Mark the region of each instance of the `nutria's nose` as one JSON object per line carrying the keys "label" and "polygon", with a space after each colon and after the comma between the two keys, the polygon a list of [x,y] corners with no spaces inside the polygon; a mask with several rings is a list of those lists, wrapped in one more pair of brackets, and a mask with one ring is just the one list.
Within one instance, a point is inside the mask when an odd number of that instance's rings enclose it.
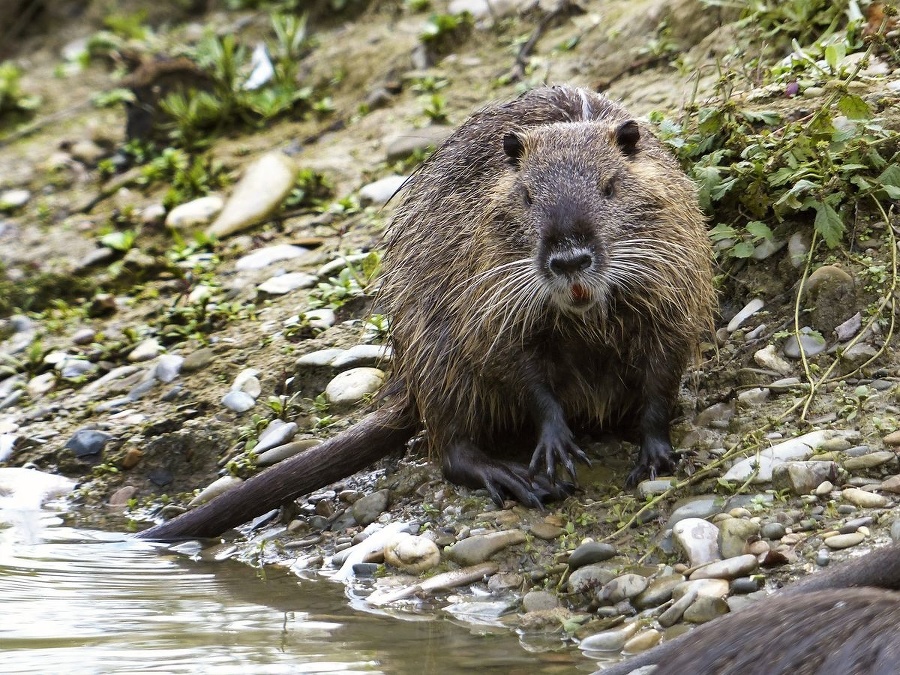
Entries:
{"label": "nutria's nose", "polygon": [[583,252],[572,252],[570,251],[557,253],[551,256],[548,262],[548,265],[551,271],[558,276],[571,275],[584,270],[591,266],[593,259],[589,253]]}

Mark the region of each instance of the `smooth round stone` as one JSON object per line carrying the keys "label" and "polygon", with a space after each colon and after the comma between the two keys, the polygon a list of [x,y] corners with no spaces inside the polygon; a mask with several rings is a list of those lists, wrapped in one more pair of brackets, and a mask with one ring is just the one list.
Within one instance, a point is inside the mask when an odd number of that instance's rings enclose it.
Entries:
{"label": "smooth round stone", "polygon": [[527,612],[542,611],[552,610],[559,606],[559,600],[555,595],[546,591],[538,590],[530,590],[522,599],[523,610]]}
{"label": "smooth round stone", "polygon": [[367,184],[359,190],[359,200],[362,205],[382,205],[388,202],[391,198],[400,188],[405,181],[407,177],[396,175],[392,175],[380,179],[372,183]]}
{"label": "smooth round stone", "polygon": [[372,366],[376,366],[391,360],[393,353],[391,347],[384,345],[376,345],[360,344],[349,348],[338,355],[331,361],[330,365],[335,368],[342,369],[351,367]]}
{"label": "smooth round stone", "polygon": [[814,490],[814,494],[819,497],[823,497],[829,495],[833,491],[834,487],[833,482],[826,480],[819,484]]}
{"label": "smooth round stone", "polygon": [[280,244],[263,248],[252,252],[238,259],[235,264],[235,270],[242,271],[261,269],[274,263],[304,256],[309,252],[308,249],[298,246],[287,244]]}
{"label": "smooth round stone", "polygon": [[847,534],[840,534],[829,537],[824,540],[825,545],[832,549],[840,549],[849,548],[857,545],[865,539],[865,535],[859,531]]}
{"label": "smooth round stone", "polygon": [[314,274],[319,278],[325,278],[333,276],[345,268],[349,264],[359,263],[365,260],[371,254],[367,253],[356,253],[337,257],[319,268]]}
{"label": "smooth round stone", "polygon": [[746,554],[711,563],[694,571],[691,575],[691,580],[704,579],[733,579],[740,576],[744,576],[756,570],[758,565],[757,556],[750,554]]}
{"label": "smooth round stone", "polygon": [[885,435],[882,440],[884,444],[891,447],[900,446],[900,430],[898,430]]}
{"label": "smooth round stone", "polygon": [[653,647],[660,642],[662,635],[660,631],[651,628],[640,632],[628,640],[623,646],[623,652],[627,654],[636,654],[647,650]]}
{"label": "smooth round stone", "polygon": [[431,540],[425,537],[402,533],[388,542],[384,548],[384,557],[386,563],[408,574],[420,574],[437,566],[440,562],[440,552],[436,544]]}
{"label": "smooth round stone", "polygon": [[722,497],[715,495],[699,495],[701,496],[690,497],[677,501],[674,506],[667,524],[668,527],[673,527],[679,522],[686,519],[691,518],[703,519],[714,515],[721,512],[723,506],[725,501]]}
{"label": "smooth round stone", "polygon": [[106,152],[96,143],[89,139],[81,139],[74,142],[69,148],[69,154],[76,160],[88,166],[95,166],[99,160],[105,156]]}
{"label": "smooth round stone", "polygon": [[143,225],[155,225],[163,223],[166,214],[166,210],[164,205],[160,203],[151,204],[140,210],[140,220]]}
{"label": "smooth round stone", "polygon": [[374,368],[355,368],[339,374],[328,383],[325,390],[325,396],[330,403],[340,405],[348,405],[357,403],[366,397],[378,391],[384,380],[385,375],[381,370]]}
{"label": "smooth round stone", "polygon": [[896,542],[900,541],[900,519],[895,519],[891,525],[890,532],[890,536],[892,541]]}
{"label": "smooth round stone", "polygon": [[719,559],[718,534],[718,528],[707,521],[697,518],[688,518],[678,522],[673,528],[673,536],[675,543],[687,556],[691,567],[696,567]]}
{"label": "smooth round stone", "polygon": [[183,356],[171,354],[163,354],[158,359],[154,373],[155,378],[160,381],[168,384],[178,377],[185,360]]}
{"label": "smooth round stone", "polygon": [[674,587],[672,595],[673,599],[677,601],[686,596],[694,594],[707,597],[723,598],[727,596],[729,591],[729,583],[726,579],[712,578],[705,579],[692,579],[684,582]]}
{"label": "smooth round stone", "polygon": [[842,491],[843,499],[859,507],[866,508],[883,508],[889,504],[890,500],[884,496],[858,489],[859,488],[847,488]]}
{"label": "smooth round stone", "polygon": [[766,539],[773,540],[779,540],[786,535],[786,528],[782,523],[776,522],[771,522],[762,526],[761,531],[761,536]]}
{"label": "smooth round stone", "polygon": [[685,577],[680,574],[671,574],[656,579],[651,582],[646,589],[632,600],[634,607],[640,610],[659,606],[671,599],[673,590],[676,586],[685,581]]}
{"label": "smooth round stone", "polygon": [[256,402],[255,398],[242,391],[230,391],[222,398],[221,402],[224,406],[237,413],[242,413],[247,411],[254,407]]}
{"label": "smooth round stone", "polygon": [[792,494],[801,495],[809,494],[825,481],[836,479],[838,468],[836,463],[827,461],[788,461],[774,466],[772,470],[772,484],[778,490],[789,490]]}
{"label": "smooth round stone", "polygon": [[300,356],[295,363],[297,367],[302,368],[302,367],[313,368],[330,366],[333,360],[338,356],[344,353],[346,350],[335,348],[331,348],[316,351]]}
{"label": "smooth round stone", "polygon": [[368,525],[375,521],[388,508],[389,500],[389,490],[381,490],[376,492],[363,496],[352,505],[351,512],[356,522],[363,526]]}
{"label": "smooth round stone", "polygon": [[826,548],[817,550],[815,559],[815,563],[820,567],[824,567],[829,565],[831,560],[830,551]]}
{"label": "smooth round stone", "polygon": [[118,507],[123,507],[127,505],[129,501],[137,494],[138,490],[135,486],[126,485],[116,491],[112,494],[107,502],[109,506]]}
{"label": "smooth round stone", "polygon": [[730,586],[730,591],[735,594],[746,594],[759,591],[763,584],[763,578],[760,576],[749,576],[747,577],[740,577],[732,580]]}
{"label": "smooth round stone", "polygon": [[664,493],[672,487],[672,483],[671,479],[656,479],[652,480],[645,480],[640,482],[637,487],[638,493],[642,499]]}
{"label": "smooth round stone", "polygon": [[455,544],[447,550],[448,558],[463,566],[469,566],[478,564],[487,560],[496,553],[510,546],[522,543],[526,540],[526,534],[521,530],[506,530],[508,531],[497,532],[481,535],[474,535]]}
{"label": "smooth round stone", "polygon": [[82,359],[67,358],[56,366],[63,378],[76,378],[90,375],[98,370],[97,365],[86,360]]}
{"label": "smooth round stone", "polygon": [[810,241],[806,234],[802,232],[796,232],[788,239],[788,254],[790,262],[793,267],[798,268],[804,265],[810,246]]}
{"label": "smooth round stone", "polygon": [[72,335],[71,340],[73,344],[81,346],[91,344],[94,340],[97,334],[97,332],[92,328],[81,328]]}
{"label": "smooth round stone", "polygon": [[252,368],[246,368],[238,374],[233,383],[231,389],[235,391],[241,391],[251,396],[255,399],[261,394],[261,384],[258,378],[259,371]]}
{"label": "smooth round stone", "polygon": [[318,439],[311,439],[307,438],[277,446],[263,452],[258,455],[256,461],[256,466],[268,466],[277,463],[295,455],[305,451],[321,443]]}
{"label": "smooth round stone", "polygon": [[132,362],[139,362],[151,360],[157,357],[163,349],[156,339],[151,338],[147,338],[140,343],[128,354],[127,359]]}
{"label": "smooth round stone", "polygon": [[37,399],[53,389],[56,383],[56,375],[51,372],[47,372],[30,379],[26,385],[26,390],[29,396],[33,399]]}
{"label": "smooth round stone", "polygon": [[793,368],[790,363],[778,356],[774,345],[770,345],[754,353],[753,359],[759,366],[773,371],[782,375],[788,375],[792,372]]}
{"label": "smooth round stone", "polygon": [[559,537],[565,533],[564,529],[558,526],[547,523],[535,523],[530,528],[530,532],[538,539],[546,541],[550,541]]}
{"label": "smooth round stone", "polygon": [[688,623],[700,624],[706,623],[723,615],[729,613],[729,608],[727,603],[724,599],[704,596],[698,596],[696,600],[686,609],[683,615],[683,620]]}
{"label": "smooth round stone", "polygon": [[695,419],[696,426],[724,429],[733,418],[735,414],[735,406],[733,401],[726,403],[718,403],[710,406],[698,414]]}
{"label": "smooth round stone", "polygon": [[843,526],[839,528],[839,534],[847,534],[855,532],[862,527],[872,524],[875,520],[871,517],[859,517],[846,522]]}
{"label": "smooth round stone", "polygon": [[387,162],[393,162],[407,158],[417,151],[439,146],[451,133],[451,128],[440,126],[431,126],[403,131],[383,141]]}
{"label": "smooth round stone", "polygon": [[285,422],[279,419],[274,419],[269,424],[264,431],[260,434],[257,445],[253,448],[253,452],[258,455],[270,449],[286,444],[295,434],[298,428],[296,423],[292,422]]}
{"label": "smooth round stone", "polygon": [[799,342],[796,335],[792,335],[787,338],[783,346],[783,351],[786,357],[797,360],[801,358],[801,349],[809,357],[814,356],[824,351],[827,347],[827,343],[825,339],[818,335],[801,333],[799,337]]}
{"label": "smooth round stone", "polygon": [[106,444],[112,437],[111,435],[101,431],[88,429],[80,429],[66,442],[65,447],[71,449],[74,454],[78,457],[84,457],[93,456],[101,454]]}
{"label": "smooth round stone", "polygon": [[193,507],[205,503],[243,483],[241,478],[229,475],[221,477],[209,485],[205,488],[189,502],[188,506]]}
{"label": "smooth round stone", "polygon": [[603,631],[585,638],[580,642],[579,647],[585,651],[611,651],[616,652],[621,651],[627,641],[640,629],[640,622],[634,622],[619,628]]}
{"label": "smooth round stone", "polygon": [[644,577],[637,574],[629,573],[618,576],[606,584],[598,595],[599,601],[613,604],[633,598],[643,592],[648,586],[648,580]]}
{"label": "smooth round stone", "polygon": [[850,472],[874,468],[896,460],[896,456],[894,452],[890,451],[876,451],[856,457],[850,457],[843,462],[844,468]]}
{"label": "smooth round stone", "polygon": [[847,448],[844,452],[849,457],[859,457],[873,452],[872,448],[868,445],[858,445]]}
{"label": "smooth round stone", "polygon": [[616,574],[607,568],[597,564],[591,564],[580,568],[574,571],[568,578],[567,585],[569,592],[578,593],[586,592],[600,587],[615,578]]}
{"label": "smooth round stone", "polygon": [[310,326],[314,328],[326,329],[334,325],[336,318],[334,310],[326,308],[307,310],[304,315]]}
{"label": "smooth round stone", "polygon": [[770,396],[771,390],[767,388],[756,388],[746,390],[738,394],[737,401],[744,406],[758,406],[767,400]]}
{"label": "smooth round stone", "polygon": [[186,356],[182,365],[182,369],[187,372],[190,372],[202,369],[211,363],[216,357],[215,352],[210,348],[201,348],[191,353]]}
{"label": "smooth round stone", "polygon": [[726,330],[730,333],[736,330],[749,318],[764,307],[764,300],[757,298],[752,300],[734,316],[728,324]]}
{"label": "smooth round stone", "polygon": [[751,536],[758,534],[760,527],[758,523],[742,518],[735,517],[723,521],[718,524],[719,532],[719,550],[722,556],[727,559],[742,555],[748,540]]}
{"label": "smooth round stone", "polygon": [[271,295],[284,295],[298,289],[309,288],[315,285],[316,281],[316,277],[307,273],[301,272],[290,272],[273,277],[264,282],[257,287],[257,291]]}
{"label": "smooth round stone", "polygon": [[4,191],[0,194],[0,211],[11,211],[22,207],[31,199],[31,193],[25,189],[18,188]]}
{"label": "smooth round stone", "polygon": [[594,542],[585,542],[576,548],[569,557],[568,562],[569,569],[574,571],[586,565],[602,562],[614,557],[617,553],[616,548],[610,544]]}
{"label": "smooth round stone", "polygon": [[165,225],[171,229],[181,230],[204,226],[211,222],[221,211],[224,205],[222,197],[215,195],[208,195],[177,206],[168,213],[165,220]]}
{"label": "smooth round stone", "polygon": [[293,160],[280,151],[274,151],[265,154],[248,166],[219,215],[206,231],[208,235],[223,237],[241,231],[265,220],[277,209],[292,190],[297,172],[297,166]]}

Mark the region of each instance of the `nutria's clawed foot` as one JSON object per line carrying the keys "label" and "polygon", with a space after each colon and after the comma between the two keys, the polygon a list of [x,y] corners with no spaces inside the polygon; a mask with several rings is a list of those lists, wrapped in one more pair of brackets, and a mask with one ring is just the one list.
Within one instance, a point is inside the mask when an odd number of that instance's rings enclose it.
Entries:
{"label": "nutria's clawed foot", "polygon": [[671,445],[668,441],[655,441],[647,440],[642,445],[637,463],[626,479],[625,487],[630,489],[636,487],[642,480],[647,479],[653,480],[659,475],[666,475],[674,473],[677,463]]}
{"label": "nutria's clawed foot", "polygon": [[590,466],[590,461],[588,457],[574,441],[572,432],[565,424],[545,426],[532,457],[529,467],[529,476],[533,479],[537,476],[540,466],[545,467],[550,484],[556,484],[556,467],[559,463],[568,474],[569,478],[575,481],[576,477],[576,470],[573,457],[586,465]]}
{"label": "nutria's clawed foot", "polygon": [[443,461],[443,472],[446,478],[452,482],[474,488],[485,488],[494,502],[501,506],[505,498],[511,498],[531,508],[541,508],[543,503],[563,499],[572,493],[576,487],[573,483],[558,481],[553,483],[545,476],[530,477],[528,467],[518,463],[499,460],[487,456],[472,443],[467,441],[457,441],[445,450]]}

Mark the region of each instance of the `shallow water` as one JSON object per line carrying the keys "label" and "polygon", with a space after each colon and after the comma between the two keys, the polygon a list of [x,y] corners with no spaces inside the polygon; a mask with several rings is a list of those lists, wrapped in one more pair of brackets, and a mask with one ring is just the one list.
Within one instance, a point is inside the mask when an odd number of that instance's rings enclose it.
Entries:
{"label": "shallow water", "polygon": [[264,576],[249,566],[230,561],[200,562],[124,535],[63,527],[60,519],[48,511],[4,511],[0,503],[0,513],[11,526],[0,530],[0,671],[4,673],[365,673],[471,673],[479,670],[502,673],[547,673],[592,672],[591,662],[573,650],[531,653],[511,630],[458,624],[443,616],[405,614],[403,618],[360,611],[349,605],[343,584],[323,579],[306,580],[282,570],[267,570]]}

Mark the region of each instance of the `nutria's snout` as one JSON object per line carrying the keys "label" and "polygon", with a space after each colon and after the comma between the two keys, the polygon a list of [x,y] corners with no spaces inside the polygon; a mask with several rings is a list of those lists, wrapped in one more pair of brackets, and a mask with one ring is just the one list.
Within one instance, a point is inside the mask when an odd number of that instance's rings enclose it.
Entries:
{"label": "nutria's snout", "polygon": [[539,256],[538,265],[549,288],[551,298],[560,309],[571,313],[580,314],[585,312],[605,297],[605,288],[601,282],[603,277],[602,271],[605,263],[605,256],[599,247],[587,245],[577,245],[545,251]]}
{"label": "nutria's snout", "polygon": [[577,249],[575,250],[561,251],[551,255],[548,260],[548,267],[552,274],[561,277],[565,277],[574,278],[578,273],[588,269],[593,265],[594,259],[592,253],[583,249]]}

